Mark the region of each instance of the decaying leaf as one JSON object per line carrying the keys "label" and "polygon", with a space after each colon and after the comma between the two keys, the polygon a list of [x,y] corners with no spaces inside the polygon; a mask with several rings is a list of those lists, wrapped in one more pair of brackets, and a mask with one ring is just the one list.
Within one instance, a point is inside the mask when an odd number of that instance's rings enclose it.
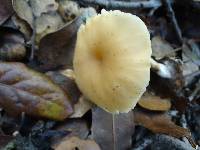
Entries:
{"label": "decaying leaf", "polygon": [[54,83],[58,84],[63,90],[67,95],[69,98],[69,99],[73,104],[77,103],[81,95],[81,93],[76,84],[75,81],[68,77],[61,74],[62,73],[57,72],[49,71],[51,72],[47,72],[46,75],[48,75]]}
{"label": "decaying leaf", "polygon": [[42,38],[40,42],[38,54],[37,55],[39,60],[42,64],[42,66],[40,66],[46,70],[47,70],[59,67],[68,67],[72,68],[72,63],[74,48],[76,40],[76,37],[77,31],[82,23],[84,23],[87,18],[91,16],[96,14],[95,10],[91,8],[92,9],[86,9],[82,15],[78,17],[72,22],[71,23],[66,25],[61,29],[53,33],[47,35],[43,38]]}
{"label": "decaying leaf", "polygon": [[49,14],[42,14],[40,17],[36,18],[35,22],[36,26],[36,39],[35,39],[38,44],[42,38],[46,35],[50,33],[52,33],[56,31],[61,28],[64,24],[64,21],[63,23],[62,19],[58,13],[53,13]]}
{"label": "decaying leaf", "polygon": [[1,135],[0,133],[0,149],[4,147],[6,145],[12,140],[15,138],[9,135]]}
{"label": "decaying leaf", "polygon": [[24,59],[26,55],[26,50],[23,35],[22,35],[17,31],[16,30],[4,27],[1,27],[0,30],[0,60],[13,61],[20,60]]}
{"label": "decaying leaf", "polygon": [[61,17],[58,13],[57,11],[58,7],[58,3],[54,0],[13,0],[13,7],[15,11],[19,17],[27,22],[36,33],[36,37],[35,40],[37,43],[38,44],[41,38],[47,34],[55,31],[62,27],[64,24],[64,23]]}
{"label": "decaying leaf", "polygon": [[55,150],[100,150],[100,147],[94,142],[96,141],[90,140],[81,140],[80,138],[76,137],[71,137],[71,138],[64,140],[58,145],[55,148]]}
{"label": "decaying leaf", "polygon": [[72,20],[76,17],[80,15],[81,15],[82,8],[80,8],[78,4],[76,2],[69,0],[59,0],[59,9],[58,9],[61,15],[62,15],[62,19],[63,17],[67,23],[68,22]]}
{"label": "decaying leaf", "polygon": [[171,106],[171,102],[167,99],[163,99],[157,96],[155,96],[147,92],[141,97],[141,98],[138,103],[140,106],[144,108],[149,110],[160,111],[165,111],[169,110]]}
{"label": "decaying leaf", "polygon": [[179,60],[175,59],[165,58],[166,59],[162,59],[161,63],[162,63],[167,66],[169,70],[172,77],[173,78],[168,78],[170,79],[160,77],[154,73],[151,74],[151,78],[150,82],[151,88],[153,88],[157,95],[164,97],[171,97],[169,98],[181,96],[183,87],[184,87],[185,83],[184,76],[183,78],[182,62]]}
{"label": "decaying leaf", "polygon": [[13,6],[14,9],[18,16],[22,19],[26,21],[27,21],[32,28],[34,28],[33,21],[35,20],[33,20],[34,18],[31,7],[29,6],[28,1],[24,0],[12,0]]}
{"label": "decaying leaf", "polygon": [[161,59],[168,56],[169,57],[174,57],[175,55],[175,51],[171,45],[166,41],[163,40],[163,38],[162,40],[160,36],[156,36],[154,37],[153,37],[151,41],[153,42],[151,42],[152,44],[152,56],[153,56],[157,59]]}
{"label": "decaying leaf", "polygon": [[83,97],[85,96],[81,96],[79,99],[78,104],[77,102],[74,106],[74,113],[69,117],[72,118],[80,118],[86,113],[93,107],[93,104],[90,102],[85,98]]}
{"label": "decaying leaf", "polygon": [[12,3],[11,0],[0,0],[0,25],[6,21],[13,13],[14,12],[12,7]]}
{"label": "decaying leaf", "polygon": [[150,146],[148,147],[152,150],[197,150],[191,146],[191,145],[176,138],[170,136],[164,135],[160,134],[162,135],[157,134],[154,138],[154,139]]}
{"label": "decaying leaf", "polygon": [[183,44],[182,49],[183,51],[182,56],[184,61],[193,61],[196,65],[200,66],[200,52],[199,52],[200,50],[198,46],[193,40],[189,40],[186,44]]}
{"label": "decaying leaf", "polygon": [[23,33],[26,40],[27,41],[29,41],[31,38],[32,31],[28,23],[19,17],[15,14],[15,15],[12,16],[12,20],[15,25],[19,30],[20,31]]}
{"label": "decaying leaf", "polygon": [[23,112],[35,116],[44,117],[57,120],[62,120],[69,116],[73,112],[72,107],[67,97],[63,91],[47,77],[44,75],[28,68],[24,65],[20,63],[7,63],[1,62],[0,65],[0,106],[4,108],[8,112],[13,115],[17,115]]}
{"label": "decaying leaf", "polygon": [[58,8],[58,2],[57,4],[55,0],[29,0],[30,4],[32,8],[33,13],[35,17],[39,17],[44,13],[53,12],[51,11],[56,11]]}
{"label": "decaying leaf", "polygon": [[165,134],[170,135],[177,138],[185,137],[190,141],[193,146],[195,145],[194,141],[192,139],[191,134],[189,130],[185,128],[183,128],[177,125],[173,122],[172,122],[170,118],[167,114],[163,113],[158,113],[146,112],[141,110],[135,109],[134,112],[134,120],[137,125],[140,125],[144,127],[149,129],[150,130],[155,133]]}
{"label": "decaying leaf", "polygon": [[134,130],[133,115],[132,111],[128,113],[118,114],[114,116],[112,114],[108,113],[101,109],[96,107],[92,109],[92,136],[95,141],[99,144],[102,150],[113,150],[115,146],[115,149],[118,150],[123,150],[131,148],[132,134],[133,136]]}
{"label": "decaying leaf", "polygon": [[[70,133],[67,136],[67,137],[76,136],[82,139],[87,139],[90,131],[88,123],[83,119],[67,119],[67,120],[63,122],[54,128],[57,131],[65,131]],[[53,141],[51,142],[56,143],[52,145],[54,145],[60,142],[60,138],[59,140],[57,137],[51,140]]]}

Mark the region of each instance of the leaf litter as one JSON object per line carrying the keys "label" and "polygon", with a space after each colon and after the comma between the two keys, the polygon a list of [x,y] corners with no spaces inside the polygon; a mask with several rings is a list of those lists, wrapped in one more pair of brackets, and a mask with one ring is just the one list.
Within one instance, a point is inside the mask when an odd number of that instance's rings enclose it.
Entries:
{"label": "leaf litter", "polygon": [[[139,150],[154,149],[185,149],[183,148],[192,149],[196,146],[194,142],[200,146],[199,120],[200,106],[199,107],[200,89],[199,89],[200,77],[199,63],[200,57],[200,32],[197,27],[200,25],[200,21],[196,19],[200,12],[198,2],[194,1],[190,1],[183,3],[176,1],[171,2],[167,0],[163,2],[154,0],[137,2],[132,0],[128,1],[117,1],[111,0],[109,4],[103,0],[94,0],[94,2],[85,0],[80,1],[62,0],[11,0],[6,1],[2,1],[0,7],[0,61],[0,108],[0,138],[0,146],[6,150],[11,149],[23,150],[50,149],[78,149],[82,150],[87,149],[101,150],[114,149],[118,149],[122,150],[140,147]],[[172,76],[168,79],[160,77],[153,69],[151,72],[151,79],[147,94],[142,97],[135,109],[127,114],[121,114],[113,116],[98,108],[86,100],[82,95],[73,79],[73,73],[65,75],[64,70],[73,69],[72,63],[77,31],[81,24],[101,10],[102,8],[109,9],[118,9],[139,15],[145,21],[148,26],[152,39],[153,58],[166,66],[169,70]],[[190,144],[184,140],[184,136],[188,139]],[[5,27],[5,23],[10,25]],[[186,116],[184,120],[182,116]],[[167,134],[168,136],[159,134]],[[178,112],[174,114],[171,112]],[[143,130],[136,130],[139,128]]]}

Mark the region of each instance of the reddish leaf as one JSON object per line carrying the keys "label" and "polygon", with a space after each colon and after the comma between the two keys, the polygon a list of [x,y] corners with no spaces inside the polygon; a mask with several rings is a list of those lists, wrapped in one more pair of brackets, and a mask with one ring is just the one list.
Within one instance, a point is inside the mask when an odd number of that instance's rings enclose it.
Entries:
{"label": "reddish leaf", "polygon": [[159,133],[164,134],[171,135],[171,136],[179,138],[184,137],[188,138],[188,139],[194,147],[194,145],[195,145],[193,140],[192,139],[191,134],[189,130],[179,126],[172,122],[170,118],[167,114],[163,113],[158,113],[146,112],[141,110],[135,109],[134,112],[134,119],[136,124],[143,126],[148,129],[155,133]]}
{"label": "reddish leaf", "polygon": [[0,0],[0,25],[6,21],[13,13],[14,12],[12,6],[11,0]]}
{"label": "reddish leaf", "polygon": [[99,144],[102,149],[103,150],[113,150],[115,146],[116,150],[123,150],[131,148],[132,134],[133,136],[134,130],[133,114],[132,112],[120,114],[116,114],[114,117],[112,114],[108,113],[103,110],[99,108],[94,108],[92,111],[92,136],[97,143]]}
{"label": "reddish leaf", "polygon": [[69,116],[72,112],[72,107],[69,102],[67,97],[64,92],[47,77],[44,75],[28,68],[24,65],[20,63],[5,63],[1,62],[0,65],[0,106],[4,108],[8,112],[14,115],[18,115],[22,112],[25,112],[30,115],[44,117],[57,120],[62,120]]}
{"label": "reddish leaf", "polygon": [[44,65],[40,67],[46,70],[48,70],[59,67],[72,67],[72,63],[74,48],[76,40],[76,35],[79,28],[81,24],[83,24],[86,18],[90,15],[94,15],[95,13],[94,9],[87,9],[83,14],[72,21],[71,23],[66,25],[61,29],[53,33],[51,33],[42,38],[39,45],[38,57],[40,62]]}
{"label": "reddish leaf", "polygon": [[1,60],[12,61],[20,60],[24,58],[26,54],[26,49],[24,45],[25,45],[23,36],[18,32],[15,30],[9,28],[5,28],[1,27],[0,30],[0,58]]}

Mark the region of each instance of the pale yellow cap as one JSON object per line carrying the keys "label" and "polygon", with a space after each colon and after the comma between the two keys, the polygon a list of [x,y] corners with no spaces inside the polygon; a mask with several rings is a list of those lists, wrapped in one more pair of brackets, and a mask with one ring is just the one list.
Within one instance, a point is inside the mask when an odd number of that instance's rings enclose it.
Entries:
{"label": "pale yellow cap", "polygon": [[150,35],[143,21],[138,17],[134,15],[116,10],[114,11],[106,11],[104,10],[98,15],[87,20],[86,24],[81,26],[78,32],[73,65],[74,65],[75,81],[82,92],[87,98],[100,107],[107,111],[112,113],[127,112],[134,108],[139,99],[146,89],[149,83],[150,77],[150,62],[152,50],[151,49]]}

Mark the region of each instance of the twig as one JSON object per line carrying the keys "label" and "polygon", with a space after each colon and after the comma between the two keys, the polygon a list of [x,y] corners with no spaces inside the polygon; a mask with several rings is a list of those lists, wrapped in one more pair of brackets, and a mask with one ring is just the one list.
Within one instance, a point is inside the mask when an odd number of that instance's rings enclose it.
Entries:
{"label": "twig", "polygon": [[35,18],[33,20],[33,28],[31,40],[31,52],[30,56],[29,61],[32,61],[34,59],[35,45],[35,41],[36,31]]}
{"label": "twig", "polygon": [[179,42],[182,43],[183,38],[182,37],[182,33],[180,28],[176,19],[175,14],[171,5],[171,1],[169,0],[164,0],[165,5],[166,5],[169,16],[172,22],[177,35]]}
{"label": "twig", "polygon": [[128,2],[122,0],[120,1],[103,0],[73,0],[84,5],[96,5],[110,9],[125,9],[142,8],[157,8],[161,6],[162,4],[160,0],[154,0],[144,1]]}

